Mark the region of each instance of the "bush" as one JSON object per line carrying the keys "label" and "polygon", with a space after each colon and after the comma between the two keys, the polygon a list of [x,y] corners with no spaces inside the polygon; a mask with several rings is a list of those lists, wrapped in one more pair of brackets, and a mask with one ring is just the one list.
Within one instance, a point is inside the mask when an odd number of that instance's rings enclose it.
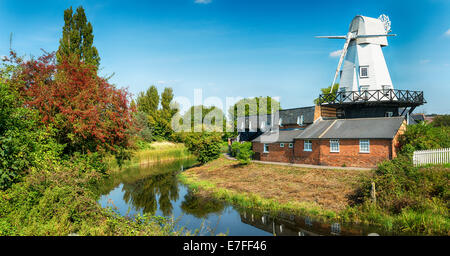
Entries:
{"label": "bush", "polygon": [[252,148],[252,143],[250,142],[246,142],[242,143],[239,143],[239,150],[236,156],[236,157],[242,164],[246,164],[250,163],[252,157],[254,153],[251,148]]}
{"label": "bush", "polygon": [[221,150],[221,141],[222,143],[221,137],[219,133],[208,133],[204,132],[202,133],[190,133],[186,137],[185,144],[189,151],[194,154],[199,162],[203,164],[212,160],[216,159],[220,156]]}
{"label": "bush", "polygon": [[[361,218],[380,218],[385,220],[391,219],[393,227],[396,230],[426,233],[445,234],[450,226],[448,207],[448,203],[450,198],[449,181],[450,175],[450,168],[442,166],[414,167],[411,162],[411,158],[407,155],[401,155],[390,161],[386,161],[379,165],[373,177],[365,179],[361,187],[362,197],[358,203],[360,211],[359,213]],[[377,201],[376,206],[370,205],[370,190],[372,180],[376,185],[376,189]],[[416,217],[428,220],[413,223]]]}
{"label": "bush", "polygon": [[232,143],[231,150],[231,156],[236,157],[239,152],[240,148],[240,143],[236,141]]}
{"label": "bush", "polygon": [[450,127],[445,126],[441,127],[435,127],[431,124],[422,122],[415,125],[409,125],[406,131],[399,139],[400,152],[403,153],[412,154],[413,151],[418,150],[422,150],[442,148],[446,148],[450,147]]}

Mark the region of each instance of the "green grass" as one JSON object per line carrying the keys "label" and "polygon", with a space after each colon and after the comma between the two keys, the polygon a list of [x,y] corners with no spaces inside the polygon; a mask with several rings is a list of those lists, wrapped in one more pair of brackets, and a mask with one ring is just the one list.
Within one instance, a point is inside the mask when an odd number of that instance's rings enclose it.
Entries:
{"label": "green grass", "polygon": [[[266,212],[285,212],[302,215],[308,215],[324,221],[338,221],[342,223],[358,223],[378,226],[395,234],[436,235],[450,235],[450,225],[449,202],[450,195],[449,184],[450,171],[448,165],[438,165],[419,167],[413,167],[408,158],[400,157],[391,161],[387,161],[382,164],[370,175],[365,176],[355,184],[355,191],[351,194],[350,203],[347,207],[341,210],[327,210],[314,203],[297,201],[283,203],[248,192],[239,192],[233,188],[232,180],[240,181],[238,176],[228,180],[220,180],[216,175],[220,175],[224,168],[234,161],[222,158],[207,164],[196,170],[196,174],[184,173],[180,174],[180,180],[198,193],[205,194],[245,208],[251,208]],[[272,171],[275,180],[283,173],[296,173],[295,169],[286,167]],[[370,197],[370,183],[374,181],[376,185],[377,203],[372,203]],[[245,174],[250,171],[251,167],[246,167],[233,175]],[[227,189],[222,187],[224,182],[231,188]],[[338,182],[350,182],[343,179],[338,179]],[[303,175],[309,170],[302,170]],[[218,183],[212,182],[219,179]],[[199,172],[205,174],[199,176]]]}
{"label": "green grass", "polygon": [[124,162],[122,166],[118,165],[116,160],[112,155],[105,159],[108,166],[110,170],[117,170],[123,168],[127,168],[136,165],[156,162],[173,160],[178,159],[191,158],[193,157],[184,145],[180,143],[162,142],[155,142],[151,143],[146,143],[140,146],[141,148],[133,152],[131,159]]}
{"label": "green grass", "polygon": [[205,180],[198,180],[194,178],[186,176],[184,173],[180,173],[179,176],[180,181],[187,185],[191,189],[195,191],[193,192],[205,191],[213,197],[244,208],[249,208],[275,215],[281,212],[288,212],[300,215],[312,215],[318,220],[328,221],[335,220],[339,220],[339,216],[333,211],[322,209],[319,205],[308,202],[296,202],[280,203],[275,200],[262,197],[256,194],[248,193],[241,193],[227,189],[217,187],[216,185]]}

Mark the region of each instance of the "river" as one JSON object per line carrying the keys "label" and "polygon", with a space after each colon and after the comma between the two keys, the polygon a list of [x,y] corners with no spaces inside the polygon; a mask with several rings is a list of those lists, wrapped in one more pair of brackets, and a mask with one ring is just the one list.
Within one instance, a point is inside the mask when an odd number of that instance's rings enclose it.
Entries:
{"label": "river", "polygon": [[293,236],[316,235],[367,235],[372,234],[393,235],[376,228],[363,225],[343,225],[339,223],[321,223],[308,216],[298,216],[280,213],[275,216],[247,209],[243,209],[215,199],[196,196],[189,188],[178,180],[177,174],[195,164],[195,160],[189,159],[159,162],[148,165],[140,165],[129,168],[111,176],[99,187],[101,196],[99,202],[102,207],[112,207],[115,211],[124,216],[131,216],[146,213],[158,216],[173,217],[178,225],[192,231],[197,230],[199,235],[215,235],[220,234],[249,236],[288,235]]}

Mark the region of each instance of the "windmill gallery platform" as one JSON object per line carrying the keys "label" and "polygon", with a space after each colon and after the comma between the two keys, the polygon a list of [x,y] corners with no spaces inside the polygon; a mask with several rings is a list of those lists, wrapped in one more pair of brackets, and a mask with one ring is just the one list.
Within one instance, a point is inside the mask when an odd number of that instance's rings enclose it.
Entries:
{"label": "windmill gallery platform", "polygon": [[[319,95],[316,106],[281,110],[275,112],[271,115],[249,116],[238,117],[237,124],[239,141],[251,141],[255,160],[299,164],[308,164],[334,166],[373,167],[383,161],[396,157],[398,148],[398,138],[405,130],[407,125],[415,121],[410,117],[416,107],[426,103],[422,91],[396,90],[393,86],[381,47],[388,46],[387,37],[396,35],[390,34],[390,22],[388,16],[382,15],[377,19],[358,15],[351,21],[348,33],[343,36],[322,36],[318,38],[345,39],[344,45],[331,87],[330,93]],[[335,83],[339,76],[339,84]]]}

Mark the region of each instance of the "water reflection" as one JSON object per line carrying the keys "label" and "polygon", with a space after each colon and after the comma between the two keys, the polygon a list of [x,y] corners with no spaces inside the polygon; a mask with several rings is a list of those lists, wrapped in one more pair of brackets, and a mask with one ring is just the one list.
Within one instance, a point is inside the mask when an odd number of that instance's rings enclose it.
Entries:
{"label": "water reflection", "polygon": [[275,216],[247,209],[242,209],[212,198],[196,195],[185,186],[178,181],[177,174],[196,163],[191,159],[163,162],[130,168],[110,177],[98,188],[101,195],[99,203],[105,208],[111,200],[121,215],[131,215],[139,213],[145,213],[162,216],[172,216],[178,220],[180,226],[190,230],[203,229],[202,225],[206,222],[213,225],[209,230],[214,230],[215,234],[224,233],[231,235],[274,235],[305,236],[328,235],[365,235],[375,232],[381,234],[379,230],[362,226],[342,226],[338,223],[332,223],[328,224],[315,221],[311,218],[280,213]]}

